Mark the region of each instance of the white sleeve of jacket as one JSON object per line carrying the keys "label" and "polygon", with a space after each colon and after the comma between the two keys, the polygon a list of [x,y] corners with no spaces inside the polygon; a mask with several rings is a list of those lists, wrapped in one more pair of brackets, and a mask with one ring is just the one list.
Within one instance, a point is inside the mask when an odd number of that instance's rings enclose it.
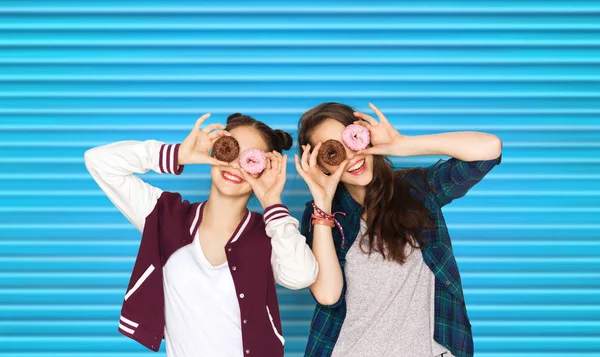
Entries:
{"label": "white sleeve of jacket", "polygon": [[279,284],[287,288],[295,290],[305,288],[311,285],[316,280],[318,272],[318,263],[310,248],[306,243],[306,239],[299,231],[299,222],[294,218],[290,216],[289,211],[284,205],[273,205],[265,209],[264,216],[266,229],[266,233],[271,239],[272,250],[271,263],[274,275],[275,281]]}
{"label": "white sleeve of jacket", "polygon": [[93,148],[85,152],[85,165],[94,179],[110,200],[139,231],[143,231],[146,218],[153,210],[162,192],[159,188],[150,185],[139,178],[134,173],[142,174],[151,170],[161,173],[181,174],[183,167],[176,164],[179,145],[168,145],[154,140],[144,141],[123,141]]}

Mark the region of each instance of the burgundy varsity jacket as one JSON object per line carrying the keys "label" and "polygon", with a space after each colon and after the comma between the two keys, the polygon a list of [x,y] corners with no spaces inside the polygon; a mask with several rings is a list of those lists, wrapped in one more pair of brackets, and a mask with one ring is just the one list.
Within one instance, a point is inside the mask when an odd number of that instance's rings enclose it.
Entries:
{"label": "burgundy varsity jacket", "polygon": [[[180,248],[192,242],[198,228],[204,205],[190,203],[182,200],[179,194],[167,192],[162,193],[155,208],[147,218],[140,247],[122,307],[119,331],[150,349],[158,351],[163,338],[164,324],[164,301],[162,277],[162,268],[172,254]],[[246,267],[232,272],[243,321],[242,330],[244,350],[247,355],[270,357],[271,356],[283,356],[283,345],[273,329],[272,323],[278,332],[282,330],[273,274],[270,261],[271,253],[270,239],[265,233],[265,224],[262,215],[247,210],[244,222],[225,247],[227,258],[231,266]],[[280,206],[274,206],[267,209],[265,214],[269,219],[269,212]]]}
{"label": "burgundy varsity jacket", "polygon": [[[135,340],[153,351],[158,351],[165,332],[165,303],[163,285],[163,268],[175,251],[192,243],[202,219],[203,204],[183,201],[179,194],[164,191],[150,185],[134,175],[152,170],[160,174],[168,173],[181,174],[184,167],[177,165],[178,145],[169,145],[152,140],[144,142],[125,141],[89,149],[85,155],[86,166],[94,179],[115,205],[143,234],[134,267],[124,299],[118,330],[124,335]],[[240,309],[243,351],[246,356],[282,356],[284,342],[275,287],[275,282],[290,289],[306,288],[315,281],[318,271],[317,261],[298,230],[298,222],[289,215],[289,211],[283,204],[266,208],[264,215],[247,211],[238,228],[226,245],[225,250]]]}

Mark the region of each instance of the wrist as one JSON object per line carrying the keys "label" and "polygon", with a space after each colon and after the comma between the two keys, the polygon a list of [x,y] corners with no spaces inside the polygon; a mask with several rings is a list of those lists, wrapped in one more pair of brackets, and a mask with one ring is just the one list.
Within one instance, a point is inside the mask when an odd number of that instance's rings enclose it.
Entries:
{"label": "wrist", "polygon": [[323,211],[328,214],[331,214],[332,208],[332,203],[331,201],[323,200],[315,200],[314,202],[317,207]]}
{"label": "wrist", "polygon": [[281,205],[282,203],[281,198],[279,197],[263,197],[263,199],[259,201],[261,201],[262,208],[265,209],[274,205]]}

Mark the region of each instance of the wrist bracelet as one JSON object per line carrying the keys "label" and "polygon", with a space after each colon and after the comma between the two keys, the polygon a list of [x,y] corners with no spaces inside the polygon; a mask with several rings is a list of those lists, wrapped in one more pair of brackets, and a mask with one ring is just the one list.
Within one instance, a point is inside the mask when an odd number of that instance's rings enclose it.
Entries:
{"label": "wrist bracelet", "polygon": [[[332,214],[328,214],[321,209],[312,202],[312,205],[316,213],[311,215],[313,225],[316,224],[320,224],[327,225],[333,228],[333,225],[337,226],[340,232],[342,238],[341,247],[343,248],[345,244],[345,238],[342,226],[336,218],[335,220],[335,215],[340,214],[345,216],[345,212],[336,212]],[[309,229],[310,232],[310,226]]]}

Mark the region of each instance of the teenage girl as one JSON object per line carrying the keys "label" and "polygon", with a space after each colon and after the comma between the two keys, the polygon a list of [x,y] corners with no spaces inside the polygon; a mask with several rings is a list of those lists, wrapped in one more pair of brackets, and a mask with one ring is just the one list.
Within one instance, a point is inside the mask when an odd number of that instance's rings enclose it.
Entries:
{"label": "teenage girl", "polygon": [[[275,283],[291,289],[305,288],[315,281],[318,269],[315,258],[298,229],[298,222],[281,202],[281,195],[286,179],[286,157],[280,153],[292,147],[291,135],[280,130],[275,130],[248,116],[237,114],[229,116],[226,127],[220,124],[212,124],[201,129],[202,122],[211,115],[207,114],[199,118],[191,132],[180,145],[169,145],[156,141],[124,141],[94,148],[85,153],[86,166],[97,183],[115,205],[143,235],[138,254],[121,312],[119,331],[154,351],[158,351],[162,338],[166,340],[167,357],[200,357],[283,356],[283,339]],[[184,164],[210,164],[211,185],[208,200],[200,203],[184,202],[179,194],[166,192],[145,182],[136,175],[152,170],[158,173],[182,174]],[[261,174],[249,174],[234,160],[231,164],[212,157],[211,150],[216,140],[223,136],[231,136],[237,140],[240,153],[251,148],[265,152],[266,168]],[[251,212],[245,207],[253,193],[264,208],[264,214]]]}
{"label": "teenage girl", "polygon": [[[308,203],[301,224],[301,232],[305,234],[320,266],[316,282],[309,287],[317,302],[305,355],[313,357],[332,356],[340,357],[431,356],[473,356],[473,341],[459,273],[441,208],[454,200],[463,196],[501,160],[502,141],[494,135],[476,132],[458,132],[418,136],[407,136],[399,133],[376,107],[370,103],[379,120],[339,103],[326,103],[311,109],[302,116],[299,125],[299,141],[302,157],[295,156],[296,168],[308,185],[314,200]],[[451,157],[428,167],[394,171],[387,156],[407,157],[421,155],[443,155]],[[351,124],[363,125],[369,131],[371,144],[361,151],[353,151],[342,139],[342,131]],[[342,142],[345,160],[337,166],[325,163],[318,151],[327,139]]]}

